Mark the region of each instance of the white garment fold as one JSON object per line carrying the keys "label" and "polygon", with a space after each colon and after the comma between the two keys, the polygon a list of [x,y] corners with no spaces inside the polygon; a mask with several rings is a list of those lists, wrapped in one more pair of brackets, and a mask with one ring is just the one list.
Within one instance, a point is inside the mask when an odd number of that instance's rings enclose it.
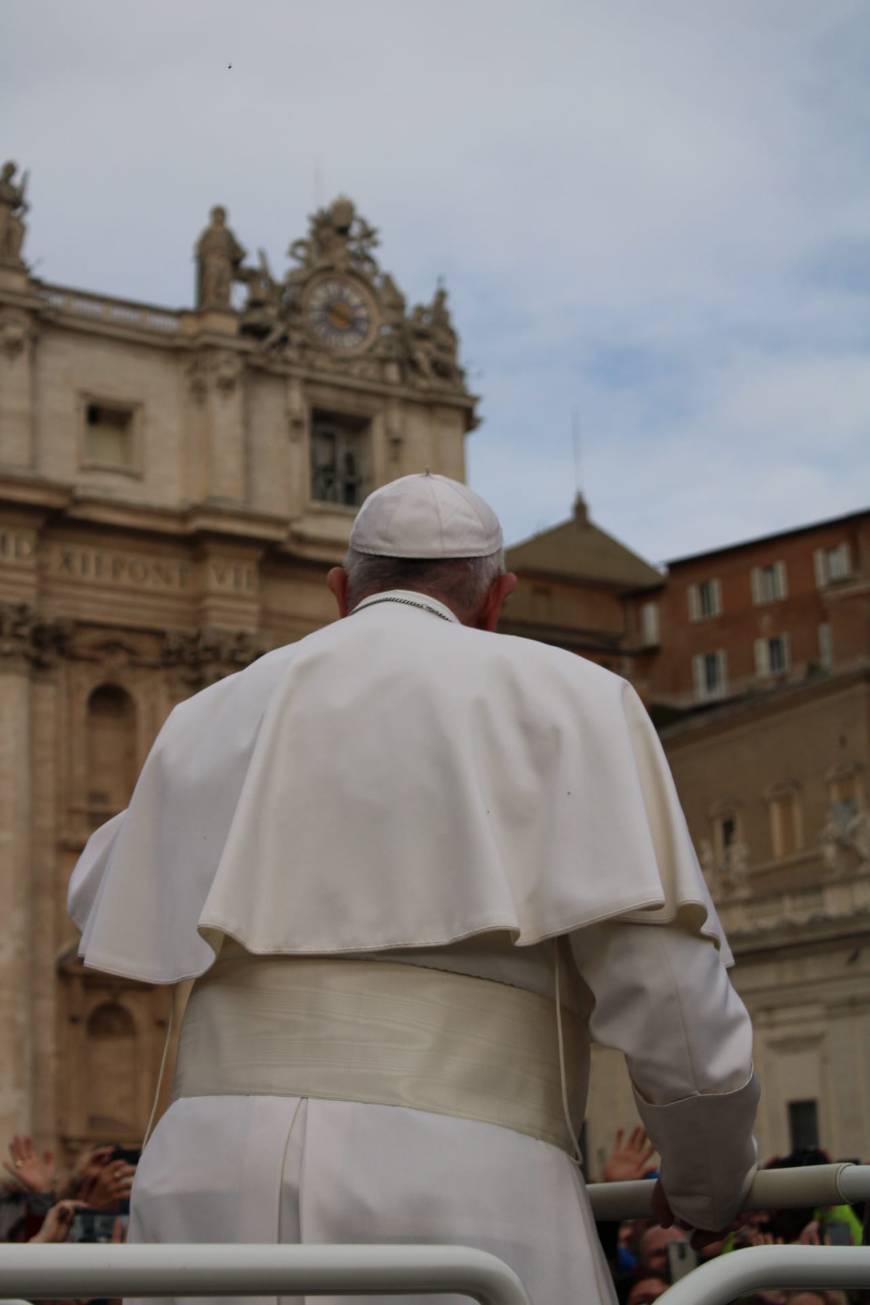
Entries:
{"label": "white garment fold", "polygon": [[175,708],[151,750],[127,812],[91,838],[74,873],[69,900],[88,966],[158,984],[201,974],[212,964],[221,935],[230,935],[254,953],[318,954],[440,945],[492,930],[507,930],[520,947],[608,918],[629,916],[663,924],[677,919],[727,948],[696,858],[663,753],[645,710],[628,683],[586,660],[539,643],[475,630],[404,604],[380,602],[261,659]]}

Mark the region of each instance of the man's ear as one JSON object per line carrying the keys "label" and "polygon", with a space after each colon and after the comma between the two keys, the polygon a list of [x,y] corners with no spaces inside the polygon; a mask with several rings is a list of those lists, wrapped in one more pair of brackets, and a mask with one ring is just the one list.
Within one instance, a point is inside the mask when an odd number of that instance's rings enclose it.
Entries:
{"label": "man's ear", "polygon": [[337,566],[330,569],[326,578],[327,585],[334,596],[338,607],[339,619],[348,616],[348,602],[347,598],[348,584],[348,576],[343,567]]}
{"label": "man's ear", "polygon": [[505,573],[494,580],[485,598],[476,623],[478,628],[495,632],[504,603],[517,586],[518,578],[514,573]]}

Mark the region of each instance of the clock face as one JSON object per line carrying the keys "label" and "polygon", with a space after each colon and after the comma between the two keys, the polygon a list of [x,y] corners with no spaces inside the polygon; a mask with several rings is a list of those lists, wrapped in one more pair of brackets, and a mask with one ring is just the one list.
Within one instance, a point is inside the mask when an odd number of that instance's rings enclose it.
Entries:
{"label": "clock face", "polygon": [[369,344],[377,329],[376,310],[368,293],[353,280],[337,276],[328,276],[317,280],[306,294],[305,317],[308,329],[319,342],[337,351],[350,352],[359,350]]}

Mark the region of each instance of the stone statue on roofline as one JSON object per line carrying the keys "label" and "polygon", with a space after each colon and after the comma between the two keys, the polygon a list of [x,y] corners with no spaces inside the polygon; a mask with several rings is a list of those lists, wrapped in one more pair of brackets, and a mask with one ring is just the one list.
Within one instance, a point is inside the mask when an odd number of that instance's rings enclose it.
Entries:
{"label": "stone statue on roofline", "polygon": [[21,252],[26,231],[24,216],[29,207],[25,197],[27,181],[27,173],[23,174],[20,183],[16,184],[14,180],[18,165],[12,161],[6,161],[0,173],[0,263],[19,268],[25,267]]}
{"label": "stone statue on roofline", "polygon": [[209,224],[202,232],[195,247],[197,266],[197,309],[230,310],[232,284],[240,272],[245,252],[226,223],[226,209],[222,206],[214,206],[211,211]]}

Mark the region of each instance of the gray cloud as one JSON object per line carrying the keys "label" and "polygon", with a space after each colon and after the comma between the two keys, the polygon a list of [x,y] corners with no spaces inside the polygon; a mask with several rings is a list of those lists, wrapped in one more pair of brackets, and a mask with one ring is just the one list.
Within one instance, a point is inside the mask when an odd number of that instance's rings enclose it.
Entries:
{"label": "gray cloud", "polygon": [[847,0],[681,0],[541,0],[445,0],[438,6],[395,0],[321,6],[314,0],[255,0],[244,9],[226,0],[150,0],[148,5],[87,0],[68,5],[6,0],[1,71],[5,151],[32,169],[33,212],[27,249],[45,278],[172,304],[191,301],[191,246],[212,202],[225,202],[244,245],[265,247],[277,268],[315,203],[346,190],[383,232],[382,257],[411,297],[429,296],[437,275],[445,274],[487,422],[469,441],[470,476],[501,511],[513,539],[566,515],[572,498],[571,410],[581,409],[586,487],[596,519],[652,558],[672,556],[864,505],[869,478],[870,290],[870,89],[865,85],[870,23],[865,5]]}

